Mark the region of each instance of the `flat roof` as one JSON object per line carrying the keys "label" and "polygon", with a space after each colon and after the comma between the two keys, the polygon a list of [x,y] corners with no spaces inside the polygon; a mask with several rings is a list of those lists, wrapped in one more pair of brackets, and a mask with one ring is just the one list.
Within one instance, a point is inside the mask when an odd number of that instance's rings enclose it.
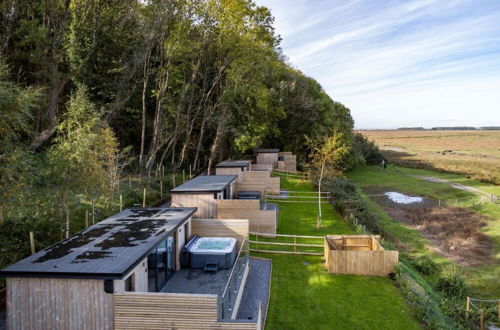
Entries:
{"label": "flat roof", "polygon": [[250,160],[226,160],[216,165],[216,167],[225,168],[241,168],[250,166],[251,162]]}
{"label": "flat roof", "polygon": [[218,192],[222,191],[238,177],[234,175],[200,175],[171,190],[170,193],[186,193],[209,192]]}
{"label": "flat roof", "polygon": [[257,149],[256,153],[279,153],[279,149]]}
{"label": "flat roof", "polygon": [[152,249],[172,232],[189,219],[196,210],[196,207],[184,208],[149,208],[127,209],[85,229],[74,236],[57,243],[0,271],[0,276],[11,277],[56,277],[114,279],[122,278],[150,253]]}

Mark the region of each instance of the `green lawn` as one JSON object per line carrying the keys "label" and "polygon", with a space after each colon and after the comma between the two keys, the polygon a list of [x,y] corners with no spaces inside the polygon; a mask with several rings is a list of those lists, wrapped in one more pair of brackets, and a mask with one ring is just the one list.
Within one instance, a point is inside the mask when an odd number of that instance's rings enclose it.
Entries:
{"label": "green lawn", "polygon": [[[271,289],[271,299],[266,324],[266,329],[421,329],[420,324],[415,320],[405,304],[398,290],[389,278],[365,276],[332,275],[327,273],[322,257],[268,254],[256,254],[273,259],[273,269]],[[316,229],[317,204],[280,203],[280,211],[278,232],[284,234],[311,235],[338,234],[349,234],[353,232],[342,218],[336,213],[331,205],[323,204],[323,228]],[[314,191],[312,185],[304,181],[282,177],[281,184],[282,189],[298,191]]]}
{"label": "green lawn", "polygon": [[476,194],[454,188],[447,184],[441,183],[426,182],[416,177],[417,175],[435,177],[477,188],[485,192],[500,195],[500,187],[494,185],[471,180],[459,175],[423,170],[389,166],[384,172],[377,166],[358,167],[347,174],[348,178],[354,182],[359,187],[372,186],[387,187],[411,194],[417,194],[437,198],[450,205],[455,205],[458,199],[458,206],[468,208],[489,218],[488,225],[482,228],[483,232],[491,238],[495,244],[492,263],[476,267],[462,268],[456,266],[453,262],[426,249],[424,245],[433,245],[429,241],[420,235],[420,233],[392,219],[375,203],[363,194],[372,212],[378,215],[381,225],[390,236],[409,247],[412,255],[428,255],[445,269],[461,269],[469,284],[482,296],[495,297],[500,296],[500,204],[486,203],[472,208],[472,201],[478,201],[480,197]]}

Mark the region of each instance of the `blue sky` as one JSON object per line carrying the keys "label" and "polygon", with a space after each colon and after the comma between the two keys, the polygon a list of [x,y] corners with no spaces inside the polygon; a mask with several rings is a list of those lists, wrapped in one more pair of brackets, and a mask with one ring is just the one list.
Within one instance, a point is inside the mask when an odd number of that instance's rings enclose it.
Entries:
{"label": "blue sky", "polygon": [[418,1],[346,0],[329,1],[323,0],[255,0],[257,4],[269,7],[275,18],[276,31],[283,38],[282,47],[291,65],[318,80],[331,97],[349,107],[356,123],[356,128],[394,128],[406,126],[500,126],[500,0],[422,0]]}

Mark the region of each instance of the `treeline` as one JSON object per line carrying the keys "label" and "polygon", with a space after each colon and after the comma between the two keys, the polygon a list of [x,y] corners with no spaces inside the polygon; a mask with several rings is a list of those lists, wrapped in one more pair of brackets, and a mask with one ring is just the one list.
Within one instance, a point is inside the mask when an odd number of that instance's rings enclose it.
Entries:
{"label": "treeline", "polygon": [[[274,31],[273,18],[267,8],[256,6],[251,0],[149,1],[125,0],[63,0],[29,1],[8,0],[0,2],[0,161],[0,267],[29,252],[28,230],[37,231],[37,245],[43,247],[82,228],[82,220],[77,226],[68,220],[76,216],[81,219],[90,205],[103,211],[116,197],[124,171],[138,178],[158,177],[159,172],[179,173],[183,169],[195,172],[227,157],[239,157],[259,146],[272,146],[297,153],[302,161],[307,159],[306,137],[336,134],[344,147],[351,148],[353,139],[353,121],[347,108],[329,97],[315,80],[290,67],[280,48],[280,38]],[[351,167],[366,151],[345,152],[344,164]]]}

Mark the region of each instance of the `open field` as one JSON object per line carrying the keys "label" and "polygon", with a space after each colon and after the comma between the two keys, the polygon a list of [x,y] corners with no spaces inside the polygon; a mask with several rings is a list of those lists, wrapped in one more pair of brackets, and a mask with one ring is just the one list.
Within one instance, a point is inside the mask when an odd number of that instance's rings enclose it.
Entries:
{"label": "open field", "polygon": [[474,179],[493,183],[500,184],[500,131],[489,130],[459,131],[437,131],[369,130],[361,132],[378,145],[384,155],[390,162],[404,166],[427,169],[432,169],[462,174]]}
{"label": "open field", "polygon": [[[271,293],[271,300],[266,323],[266,329],[421,329],[420,325],[413,316],[396,287],[388,277],[333,275],[327,273],[322,257],[290,255],[264,254],[256,253],[256,255],[271,258],[273,262]],[[323,204],[323,228],[316,229],[317,204],[280,203],[280,208],[278,232],[282,234],[312,235],[339,234],[352,234],[353,232],[330,204]],[[297,191],[314,191],[311,184],[301,180],[281,178],[282,189]]]}
{"label": "open field", "polygon": [[[467,281],[476,292],[485,297],[500,297],[500,204],[491,203],[487,198],[483,197],[483,193],[500,195],[500,187],[466,178],[460,175],[390,166],[385,171],[376,166],[359,167],[348,173],[348,178],[354,181],[359,187],[371,209],[379,218],[381,225],[402,250],[412,256],[428,255],[446,271],[460,269]],[[394,191],[424,198],[424,202],[412,209],[401,205],[392,205],[384,199],[383,192]],[[422,177],[446,180],[446,182],[426,182]],[[451,185],[458,185],[474,188],[478,191],[467,191]]]}

